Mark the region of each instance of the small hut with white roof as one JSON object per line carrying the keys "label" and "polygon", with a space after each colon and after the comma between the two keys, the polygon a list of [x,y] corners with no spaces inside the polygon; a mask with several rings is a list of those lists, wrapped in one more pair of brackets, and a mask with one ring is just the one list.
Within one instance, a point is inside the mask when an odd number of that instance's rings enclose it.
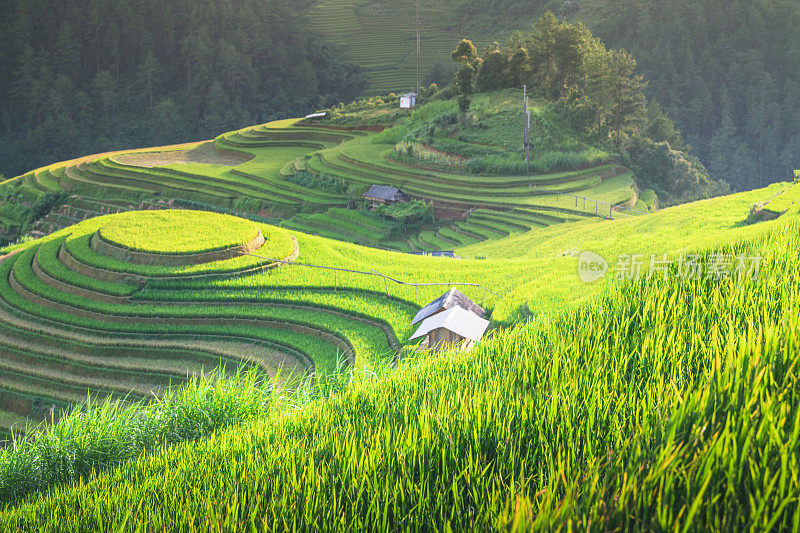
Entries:
{"label": "small hut with white roof", "polygon": [[420,310],[415,317],[411,324],[421,323],[411,338],[412,340],[424,337],[417,351],[431,350],[436,353],[444,349],[454,349],[466,350],[471,349],[483,336],[490,322],[484,318],[485,311],[456,289],[450,289],[449,291]]}

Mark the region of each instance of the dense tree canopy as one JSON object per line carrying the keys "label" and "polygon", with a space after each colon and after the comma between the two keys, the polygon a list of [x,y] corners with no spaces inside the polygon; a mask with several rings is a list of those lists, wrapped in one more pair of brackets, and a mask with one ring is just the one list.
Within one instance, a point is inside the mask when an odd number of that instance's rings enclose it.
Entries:
{"label": "dense tree canopy", "polygon": [[[476,83],[478,89],[484,91],[525,84],[548,99],[557,101],[567,110],[577,126],[602,142],[612,135],[618,146],[637,129],[646,108],[643,78],[635,72],[636,60],[626,51],[609,49],[582,24],[558,20],[551,12],[547,12],[534,26],[531,32],[515,32],[504,45],[494,43],[488,47],[483,57],[471,62],[478,68]],[[464,62],[462,48],[465,40],[453,54],[453,59]],[[464,92],[457,76],[457,85],[460,92]]]}
{"label": "dense tree canopy", "polygon": [[608,47],[625,49],[638,59],[638,69],[648,80],[646,93],[651,102],[658,101],[683,131],[692,154],[698,156],[714,178],[723,179],[738,189],[748,189],[788,177],[793,169],[800,167],[800,3],[796,0],[574,0],[558,1],[536,0],[459,0],[458,12],[463,14],[465,23],[475,21],[474,27],[492,27],[495,31],[520,26],[520,21],[534,19],[543,8],[556,9],[558,15],[583,21]]}
{"label": "dense tree canopy", "polygon": [[727,192],[727,186],[709,179],[707,170],[697,158],[687,153],[681,134],[656,102],[648,103],[645,93],[646,83],[642,75],[637,73],[637,62],[633,55],[622,49],[610,49],[583,24],[560,20],[549,10],[537,21],[530,32],[516,32],[502,45],[496,42],[487,47],[482,57],[478,57],[470,41],[462,40],[452,55],[453,60],[463,64],[455,76],[455,88],[460,94],[460,104],[473,90],[472,77],[466,73],[467,67],[476,70],[474,88],[482,92],[525,84],[532,92],[553,103],[563,119],[594,142],[613,147],[647,187],[655,189],[667,204]]}
{"label": "dense tree canopy", "polygon": [[305,5],[303,1],[253,0],[80,0],[72,2],[36,0],[0,0],[0,129],[0,171],[11,177],[38,165],[104,150],[178,142],[216,135],[221,132],[276,117],[297,114],[359,96],[365,86],[357,67],[340,61],[334,52],[303,28],[296,15]]}
{"label": "dense tree canopy", "polygon": [[583,11],[580,18],[597,21],[592,29],[611,46],[622,46],[632,51],[639,60],[639,68],[649,78],[648,95],[659,100],[670,116],[674,118],[697,154],[715,177],[724,179],[739,189],[751,188],[791,176],[791,170],[800,167],[800,3],[795,0],[662,0],[655,2],[636,0],[608,0],[595,6],[598,11]]}

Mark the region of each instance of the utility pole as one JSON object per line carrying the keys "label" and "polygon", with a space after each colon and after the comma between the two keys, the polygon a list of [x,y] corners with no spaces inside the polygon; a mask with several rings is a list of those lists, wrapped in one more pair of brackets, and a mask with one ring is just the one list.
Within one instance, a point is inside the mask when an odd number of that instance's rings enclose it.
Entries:
{"label": "utility pole", "polygon": [[416,0],[416,28],[417,50],[417,77],[416,90],[417,98],[419,98],[420,90],[420,79],[421,57],[421,19],[420,0]]}
{"label": "utility pole", "polygon": [[[523,118],[523,145],[525,153],[525,159],[526,177],[530,176],[529,156],[530,146],[530,116],[529,101],[527,93],[527,86],[523,85],[523,93],[525,109],[525,115]],[[528,186],[531,186],[530,181]]]}

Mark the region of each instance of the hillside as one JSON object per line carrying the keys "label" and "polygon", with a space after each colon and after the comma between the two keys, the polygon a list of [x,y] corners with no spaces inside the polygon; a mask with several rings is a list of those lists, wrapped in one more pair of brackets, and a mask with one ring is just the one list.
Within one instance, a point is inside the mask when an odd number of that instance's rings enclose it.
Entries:
{"label": "hillside", "polygon": [[[5,531],[799,531],[800,523],[800,176],[767,184],[797,166],[795,38],[800,12],[793,0],[734,0],[722,10],[712,2],[613,0],[400,0],[199,1],[42,3],[0,0],[0,125],[0,171],[47,164],[0,181],[0,530]],[[417,80],[414,29],[417,6],[421,7],[423,85],[413,104],[403,95]]]}
{"label": "hillside", "polygon": [[[379,95],[394,92],[400,93],[415,90],[417,73],[416,34],[416,5],[414,0],[405,0],[390,3],[373,0],[322,0],[312,4],[305,12],[308,27],[339,48],[343,57],[361,66],[367,85],[365,95]],[[420,1],[421,39],[421,82],[425,85],[435,82],[441,86],[450,82],[455,69],[451,64],[450,55],[460,38],[469,37],[482,46],[504,38],[514,30],[528,29],[546,7],[552,7],[557,3],[540,0],[525,3],[523,7],[517,6],[512,2],[477,2],[470,0],[447,2],[436,0]]]}
{"label": "hillside", "polygon": [[[60,530],[125,527],[244,530],[253,527],[270,530],[312,524],[323,530],[350,530],[380,523],[379,529],[407,529],[397,522],[406,519],[421,527],[549,529],[566,525],[658,529],[715,527],[733,530],[742,523],[763,524],[765,529],[789,530],[796,525],[798,425],[796,318],[799,273],[790,258],[797,255],[798,204],[788,201],[788,212],[776,220],[745,225],[751,203],[778,200],[795,189],[786,185],[667,209],[646,217],[559,225],[473,248],[497,260],[448,261],[366,249],[293,232],[305,260],[335,260],[342,268],[368,265],[394,276],[418,271],[417,279],[434,280],[445,274],[481,281],[500,295],[480,298],[500,320],[523,298],[537,318],[512,332],[498,331],[471,354],[451,353],[436,359],[408,358],[395,371],[371,366],[377,373],[358,373],[318,397],[276,404],[255,423],[191,443],[163,447],[119,467],[30,498],[0,515],[7,527],[26,531],[57,523]],[[609,258],[619,254],[697,254],[710,266],[720,252],[735,257],[761,257],[758,275],[730,269],[730,276],[685,277],[674,263],[669,277],[583,284],[578,278],[576,250],[594,250]],[[140,293],[151,300],[181,301],[190,285],[201,299],[213,293],[229,299],[265,283],[271,293],[286,285],[288,299],[302,296],[299,286],[326,285],[329,302],[339,300],[328,280],[300,277],[288,266],[219,283],[181,283]],[[99,238],[109,233],[130,252],[141,241],[135,221],[143,215],[109,216],[72,229],[74,241],[100,227]],[[369,294],[370,283],[355,277],[340,280],[340,294],[372,298],[368,313],[387,317],[401,298],[418,304],[431,296],[394,293],[388,298]],[[33,253],[59,237],[31,244],[9,261],[24,280]],[[259,225],[276,251],[284,231]],[[242,226],[225,244],[237,244],[250,237],[247,223]],[[355,320],[340,331],[356,336]],[[650,504],[654,497],[664,503],[656,513]],[[281,306],[257,308],[275,314]],[[193,242],[181,250],[197,251]]]}
{"label": "hillside", "polygon": [[[1,343],[7,374],[0,386],[0,428],[23,430],[25,420],[39,421],[80,400],[87,389],[100,398],[135,400],[165,393],[169,384],[182,382],[220,366],[233,371],[244,365],[270,376],[307,373],[321,379],[344,363],[358,367],[411,347],[409,324],[415,310],[454,284],[489,310],[495,326],[511,326],[528,317],[554,312],[589,296],[578,281],[553,277],[551,258],[575,255],[582,241],[601,245],[609,223],[641,217],[632,227],[669,231],[672,225],[654,228],[649,214],[657,209],[658,199],[621,161],[613,146],[577,128],[552,100],[536,95],[530,108],[538,125],[527,175],[522,150],[522,91],[506,88],[472,94],[468,113],[455,96],[436,91],[412,111],[400,109],[398,99],[376,97],[330,108],[324,118],[282,120],[225,133],[209,141],[95,155],[50,165],[1,183],[0,218],[8,234],[27,233],[2,264],[5,335]],[[361,197],[373,186],[400,187],[409,202],[375,207]],[[708,237],[718,244],[728,219],[714,212]],[[677,248],[700,246],[698,238],[680,243]],[[432,251],[452,258],[425,258]],[[89,370],[102,359],[102,373]],[[746,197],[751,204],[764,200],[760,196]],[[118,350],[127,357],[104,358]],[[732,217],[747,213],[743,203]]]}
{"label": "hillside", "polygon": [[[679,0],[651,3],[634,0],[583,0],[563,2],[505,0],[489,2],[462,1],[458,2],[422,1],[422,82],[449,83],[455,70],[449,55],[461,38],[471,38],[479,48],[496,41],[504,41],[514,30],[527,31],[545,9],[585,24],[611,47],[628,49],[639,61],[639,70],[649,81],[647,96],[660,103],[684,133],[694,155],[700,157],[715,179],[724,179],[738,190],[756,188],[786,178],[800,163],[800,141],[796,108],[800,87],[797,44],[800,25],[800,6],[791,0],[733,2],[729,9],[720,9],[717,0],[705,0],[688,4]],[[388,3],[365,0],[323,0],[306,10],[307,25],[341,48],[343,56],[361,65],[367,82],[366,94],[413,91],[416,81],[415,9],[413,1]]]}
{"label": "hillside", "polygon": [[[27,203],[5,203],[3,213],[29,216],[37,206],[59,205],[34,226],[42,237],[6,247],[0,265],[0,429],[25,439],[0,454],[0,522],[9,530],[127,528],[209,530],[280,529],[310,524],[316,529],[401,529],[403,517],[425,527],[549,529],[566,524],[657,528],[750,522],[790,529],[799,488],[791,468],[765,489],[778,465],[796,465],[796,347],[793,340],[797,271],[786,259],[797,254],[798,186],[792,183],[657,210],[653,192],[642,189],[614,155],[564,123],[547,100],[533,100],[533,113],[546,129],[532,160],[533,176],[520,173],[520,93],[507,89],[471,95],[470,112],[462,115],[454,98],[435,98],[411,112],[399,110],[396,100],[372,99],[332,108],[323,122],[289,119],[226,133],[211,141],[92,156],[47,166],[1,184],[7,197],[27,198]],[[477,349],[433,358],[414,353],[411,321],[416,311],[454,285],[488,311],[493,328]],[[400,185],[413,201],[371,211],[357,198],[373,184]],[[590,283],[581,276],[586,251],[606,262],[605,275]],[[719,447],[758,428],[751,445],[717,456]],[[458,259],[407,253],[424,248],[455,250]],[[649,511],[650,492],[668,503],[658,515]],[[741,464],[757,465],[730,482],[730,470]],[[37,434],[29,426],[50,419]]]}
{"label": "hillside", "polygon": [[[604,284],[585,285],[575,274],[576,253],[584,249],[596,250],[609,260],[622,254],[668,253],[674,256],[763,235],[773,223],[743,226],[751,205],[788,192],[777,186],[773,190],[758,191],[675,208],[653,215],[607,220],[592,217],[501,237],[457,249],[463,259],[431,258],[367,248],[290,229],[222,215],[173,210],[131,212],[91,218],[18,248],[2,262],[2,348],[6,372],[1,386],[6,425],[21,429],[18,416],[42,419],[51,408],[79,401],[87,389],[103,398],[144,397],[186,377],[223,364],[235,369],[242,362],[275,376],[278,368],[314,371],[319,379],[334,369],[341,358],[358,366],[378,360],[408,343],[410,320],[419,307],[439,295],[449,283],[479,284],[485,288],[461,286],[462,291],[489,310],[495,325],[510,325],[527,316],[552,315],[587,299]],[[218,255],[228,249],[247,244],[256,256]],[[334,271],[275,263],[276,258],[339,269]],[[430,287],[402,286],[380,277],[408,282],[442,284]],[[490,227],[510,224],[487,215],[482,220]],[[102,371],[88,369],[101,362]]]}
{"label": "hillside", "polygon": [[[99,214],[172,205],[204,208],[248,216],[260,222],[280,222],[288,228],[375,247],[405,251],[453,250],[461,246],[584,217],[627,216],[629,207],[645,213],[650,206],[640,200],[631,172],[617,164],[614,154],[598,149],[568,128],[553,124],[546,152],[532,162],[533,176],[526,178],[518,147],[521,143],[521,92],[511,90],[487,94],[476,99],[476,110],[482,109],[479,124],[457,126],[458,109],[455,100],[432,101],[409,115],[398,108],[396,98],[334,108],[330,113],[341,118],[318,124],[295,119],[279,121],[223,134],[212,141],[135,151],[100,154],[43,167],[0,184],[7,201],[0,204],[0,220],[9,236],[25,231],[37,237]],[[362,210],[344,210],[373,185],[392,185],[434,208],[429,214],[420,205],[417,215],[389,212],[382,216]],[[436,129],[435,147],[420,143],[408,145],[408,128]],[[484,166],[476,171],[466,166],[467,161]],[[435,121],[449,121],[449,125],[437,127]],[[381,134],[375,133],[394,124],[398,125]],[[543,114],[550,104],[540,103]]]}
{"label": "hillside", "polygon": [[[6,178],[55,160],[128,147],[156,145],[216,135],[223,131],[292,114],[299,115],[355,97],[413,90],[416,82],[415,10],[414,1],[330,0],[291,2],[195,2],[191,10],[172,2],[142,5],[132,11],[126,2],[76,2],[51,9],[50,3],[11,0],[0,23],[0,84],[9,104],[0,108],[0,171]],[[639,61],[639,70],[649,81],[647,97],[661,103],[683,132],[688,144],[716,179],[724,179],[739,191],[785,179],[800,163],[800,141],[797,118],[800,6],[791,0],[736,1],[727,9],[719,9],[717,0],[646,2],[635,0],[507,0],[446,2],[423,0],[422,7],[422,79],[425,84],[449,85],[456,69],[449,54],[461,38],[470,38],[479,46],[505,41],[515,30],[527,31],[545,9],[586,24],[611,47],[629,49]]]}
{"label": "hillside", "polygon": [[716,0],[645,2],[634,0],[582,0],[581,11],[572,15],[588,24],[609,46],[626,48],[638,58],[640,71],[649,79],[648,96],[660,102],[684,133],[687,141],[715,178],[724,179],[736,190],[755,188],[784,179],[800,164],[800,115],[796,112],[800,91],[800,67],[798,51],[800,40],[800,4],[791,0],[733,0],[722,9]]}
{"label": "hillside", "polygon": [[268,0],[215,0],[140,2],[135,5],[119,0],[96,2],[85,0],[56,4],[43,0],[3,0],[0,21],[0,92],[3,96],[0,112],[0,174],[8,178],[36,166],[92,153],[177,142],[213,136],[225,131],[294,114],[306,114],[316,108],[359,97],[365,87],[358,65],[347,61],[302,22],[300,14],[309,3]]}

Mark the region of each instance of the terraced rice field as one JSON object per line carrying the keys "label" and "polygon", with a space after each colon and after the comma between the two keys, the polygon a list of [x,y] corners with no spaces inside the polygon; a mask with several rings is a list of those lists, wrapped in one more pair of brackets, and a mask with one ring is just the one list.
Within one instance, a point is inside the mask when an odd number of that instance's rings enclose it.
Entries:
{"label": "terraced rice field", "polygon": [[[597,249],[610,259],[614,254],[671,252],[731,241],[739,231],[752,235],[754,230],[740,226],[752,203],[766,194],[762,190],[716,201],[662,211],[656,233],[648,216],[604,221],[582,217],[570,224],[551,223],[562,214],[526,208],[472,210],[466,220],[435,230],[426,230],[406,243],[420,249],[455,245],[464,259],[430,258],[360,247],[350,243],[314,236],[298,230],[245,221],[209,214],[199,214],[200,225],[182,211],[113,214],[89,219],[20,248],[0,261],[0,427],[20,429],[21,422],[41,420],[90,394],[102,397],[135,399],[157,395],[169,385],[221,365],[229,372],[243,364],[265,373],[313,371],[321,379],[342,360],[358,365],[372,357],[393,357],[412,333],[409,323],[419,307],[441,294],[451,282],[480,284],[494,293],[475,287],[460,287],[468,296],[490,311],[494,324],[510,324],[531,313],[551,311],[578,304],[573,295],[579,290],[589,295],[604,285],[586,286],[574,275],[576,249]],[[163,227],[183,236],[182,253],[168,254],[140,233],[145,228],[158,234],[158,227],[126,223],[126,218],[138,216],[166,219]],[[257,229],[264,238],[253,256],[196,258],[196,254],[225,252],[224,246],[237,246]],[[689,237],[680,229],[697,218],[704,220],[703,238]],[[422,287],[395,285],[378,274],[403,281],[443,285]],[[301,265],[284,266],[269,259],[290,259]],[[198,236],[196,242],[187,242],[188,224]],[[345,270],[373,271],[377,275],[359,275]],[[103,234],[117,235],[113,241],[101,240]],[[335,266],[336,271],[303,265]],[[655,233],[663,244],[653,250]],[[212,234],[220,235],[219,242],[207,239]],[[772,222],[759,224],[767,232]]]}
{"label": "terraced rice field", "polygon": [[[391,92],[406,92],[416,89],[416,19],[415,2],[407,1],[381,4],[366,0],[324,0],[311,7],[306,14],[311,28],[342,49],[345,57],[362,67],[366,75],[369,94],[385,94]],[[445,63],[450,61],[450,53],[462,36],[453,21],[448,19],[446,6],[435,3],[425,2],[422,6],[422,44],[421,64],[423,77],[437,61]]]}
{"label": "terraced rice field", "polygon": [[[768,188],[665,209],[649,217],[608,220],[585,219],[524,232],[524,228],[543,221],[544,215],[521,208],[506,210],[474,209],[466,225],[510,236],[461,248],[466,257],[479,253],[492,259],[436,259],[365,248],[276,227],[205,213],[196,214],[198,239],[183,243],[181,253],[164,254],[158,243],[151,245],[129,217],[168,217],[158,230],[188,236],[193,219],[185,211],[112,215],[92,219],[25,246],[0,262],[0,426],[16,428],[93,394],[102,397],[137,399],[159,394],[165,387],[221,363],[228,371],[243,364],[269,375],[282,363],[299,373],[312,367],[321,379],[342,347],[352,352],[351,365],[382,352],[390,355],[409,336],[408,322],[420,306],[443,292],[439,287],[390,286],[379,276],[356,275],[343,269],[375,270],[398,279],[421,282],[457,281],[482,283],[496,294],[465,287],[465,293],[489,311],[494,325],[515,323],[529,315],[535,317],[523,335],[496,333],[466,359],[452,353],[432,364],[404,364],[393,374],[356,373],[347,388],[353,407],[348,420],[362,420],[365,413],[384,419],[404,424],[403,410],[366,409],[377,381],[415,373],[411,388],[422,406],[429,404],[431,370],[457,362],[457,371],[442,384],[460,376],[464,395],[445,395],[456,409],[474,390],[474,353],[483,354],[492,365],[505,357],[522,365],[514,386],[529,388],[530,365],[523,359],[529,346],[541,347],[540,361],[562,365],[581,358],[552,356],[553,350],[575,351],[576,339],[599,354],[598,360],[628,373],[631,353],[651,353],[653,346],[673,346],[674,325],[662,328],[645,345],[636,337],[620,352],[623,364],[609,363],[607,354],[619,347],[608,327],[628,328],[643,313],[663,317],[664,302],[680,313],[702,313],[744,301],[741,290],[754,287],[784,303],[791,301],[775,287],[796,279],[787,270],[797,246],[798,207],[793,204],[781,218],[752,225],[742,224],[753,202],[785,191],[786,183]],[[784,249],[767,257],[760,280],[682,280],[672,296],[661,289],[672,281],[642,280],[574,314],[568,311],[605,289],[619,290],[610,277],[589,285],[577,276],[577,250],[595,250],[610,260],[622,254],[689,254],[709,249],[750,256],[754,253],[736,243],[767,243],[759,250],[768,250],[776,239]],[[266,264],[251,256],[196,264],[195,254],[220,252],[220,244],[239,246],[256,228],[264,237],[260,255],[296,259],[295,266]],[[190,476],[211,452],[224,459],[216,438],[226,433],[241,457],[263,457],[263,449],[253,446],[249,426],[216,436],[185,461]],[[301,436],[314,444],[319,417],[287,401],[288,411],[259,412],[271,422],[291,421],[280,442],[294,443],[297,415],[308,424]],[[82,491],[96,489],[97,477],[28,500],[48,503],[50,512],[64,513],[65,502],[83,511]],[[97,501],[108,501],[108,487],[119,487],[148,455],[108,472],[108,484],[97,490]],[[686,354],[693,344],[716,347],[725,334],[700,326],[677,354]],[[162,483],[164,468],[195,444],[185,443],[152,469],[151,483]],[[334,402],[330,420],[342,421],[340,398],[334,388],[325,402],[299,403],[315,410]],[[132,251],[180,259],[167,264],[119,259]],[[755,332],[753,350],[735,342],[720,354],[752,356],[765,339]],[[681,408],[689,397],[657,371],[659,382]],[[60,482],[43,474],[21,489],[20,495]],[[545,404],[551,401],[553,371],[547,366],[540,381]],[[24,503],[16,517],[33,520],[49,515]],[[64,465],[57,460],[34,462],[30,470],[50,472]],[[586,315],[596,313],[596,338],[585,340]],[[106,516],[84,515],[76,526],[106,522],[121,513]],[[419,241],[456,239],[441,230],[419,234]],[[116,234],[116,251],[98,245],[98,234]],[[697,465],[682,443],[666,460],[680,456]],[[397,380],[387,390],[388,405],[397,406]],[[231,474],[225,485],[233,490],[248,473]],[[175,483],[175,501],[185,501],[185,483]],[[482,433],[469,426],[466,431],[478,449]],[[579,372],[564,384],[581,374],[590,381],[609,372]],[[273,481],[275,468],[263,468],[264,486]],[[747,374],[758,384],[765,374],[752,367]],[[548,330],[563,336],[551,344],[541,333]],[[274,453],[278,465],[293,453],[289,444],[286,453]],[[221,474],[211,470],[206,480],[212,489]],[[211,243],[206,236],[214,231],[230,236]],[[717,488],[723,494],[727,472],[720,470]],[[680,367],[675,375],[695,377],[702,374]],[[117,465],[91,457],[88,467]],[[56,479],[77,480],[86,467]],[[505,379],[508,373],[493,367],[487,374]],[[152,497],[152,510],[164,509],[160,496]],[[140,483],[133,481],[131,490],[153,494]],[[299,264],[336,266],[338,273]],[[785,318],[779,305],[771,305],[772,315]],[[602,385],[586,388],[606,398]],[[484,408],[472,410],[482,421],[488,411]],[[480,460],[474,472],[486,472],[486,461]],[[507,427],[508,417],[498,415],[499,427]],[[657,297],[649,303],[641,295],[649,291]],[[356,441],[342,449],[364,450]],[[701,406],[700,413],[726,413]],[[304,447],[297,456],[306,462],[309,456]],[[372,462],[379,465],[386,454],[381,451]],[[552,481],[563,486],[557,467]],[[629,389],[635,392],[641,380],[633,379]],[[709,376],[719,374],[714,365],[706,369]],[[397,477],[408,478],[400,462]],[[596,446],[605,462],[607,447]],[[780,419],[776,410],[764,423]],[[747,313],[736,315],[746,327]],[[420,419],[425,428],[435,416]],[[346,429],[329,434],[352,436]],[[781,319],[788,333],[794,324]],[[289,465],[287,479],[297,476]],[[718,296],[732,290],[733,299]],[[705,386],[697,393],[710,398]],[[138,431],[133,421],[126,431]],[[686,506],[699,497],[690,494]],[[725,329],[732,323],[716,320]],[[673,305],[676,298],[689,304]]]}
{"label": "terraced rice field", "polygon": [[[214,141],[213,150],[205,149],[199,162],[191,162],[185,155],[197,152],[198,143],[137,152],[120,152],[86,157],[46,167],[4,183],[8,185],[13,181],[25,198],[35,200],[51,192],[61,192],[102,201],[110,197],[125,204],[136,204],[156,198],[178,198],[232,209],[239,198],[249,198],[265,212],[292,213],[305,204],[326,207],[347,204],[342,195],[334,195],[298,186],[284,179],[281,170],[287,163],[313,150],[323,148],[350,138],[343,134],[311,130],[261,127],[247,129],[222,136]],[[231,166],[231,154],[238,157],[240,164]],[[163,161],[183,161],[157,165],[159,158]],[[218,154],[219,164],[212,163],[214,153]],[[173,158],[163,158],[164,153],[173,154]]]}
{"label": "terraced rice field", "polygon": [[357,210],[351,210],[340,208],[331,208],[326,213],[304,214],[296,215],[289,220],[281,223],[283,227],[335,239],[377,248],[383,248],[401,251],[407,251],[407,246],[404,250],[401,244],[389,240],[394,228],[376,217],[370,217]]}
{"label": "terraced rice field", "polygon": [[[574,171],[532,176],[480,176],[438,171],[405,165],[387,157],[394,149],[392,145],[374,143],[370,138],[361,137],[312,154],[306,162],[306,169],[314,175],[323,175],[366,186],[374,183],[395,186],[412,195],[458,206],[478,206],[502,208],[535,207],[581,215],[595,215],[595,203],[574,200],[565,196],[574,193],[604,202],[621,204],[632,201],[635,196],[631,173],[612,164]],[[606,214],[597,209],[597,214]]]}
{"label": "terraced rice field", "polygon": [[[534,176],[477,176],[407,165],[387,157],[396,147],[375,141],[375,134],[362,129],[308,124],[294,118],[230,132],[208,142],[90,156],[45,167],[1,184],[31,201],[64,192],[68,200],[39,221],[30,232],[41,240],[19,246],[0,263],[0,431],[23,430],[24,423],[45,419],[87,396],[136,399],[157,396],[170,385],[221,366],[228,372],[246,365],[267,374],[309,372],[321,379],[339,363],[362,364],[369,357],[393,357],[408,341],[410,320],[421,305],[440,295],[451,282],[481,284],[497,294],[466,286],[466,294],[491,310],[497,323],[509,323],[528,313],[525,296],[510,300],[498,295],[527,284],[531,275],[548,278],[539,263],[530,259],[485,262],[480,248],[541,232],[543,240],[569,234],[568,228],[619,213],[601,213],[591,201],[576,201],[570,191],[618,205],[637,201],[630,172],[612,165]],[[398,232],[397,224],[363,210],[346,208],[373,184],[392,185],[448,214],[413,232]],[[377,250],[404,252],[452,250],[467,260],[420,257]],[[405,281],[442,284],[430,286],[397,285],[380,275]],[[277,262],[286,259],[340,270],[320,269]],[[548,305],[555,305],[569,287],[558,286]],[[347,273],[345,269],[372,272],[366,275]],[[247,220],[219,213],[246,215]],[[185,208],[219,212],[196,213]]]}
{"label": "terraced rice field", "polygon": [[[333,297],[313,287],[262,291],[255,299],[246,294],[201,293],[181,289],[181,284],[199,283],[208,288],[217,280],[257,275],[265,278],[282,264],[238,253],[245,247],[262,257],[293,261],[301,254],[301,245],[285,230],[219,214],[179,210],[149,212],[132,212],[95,218],[56,233],[2,259],[0,273],[0,429],[24,430],[23,420],[40,421],[69,404],[85,400],[87,392],[92,396],[135,399],[151,397],[192,375],[221,367],[232,372],[243,365],[257,368],[269,375],[313,372],[320,378],[342,361],[356,363],[371,354],[391,353],[398,349],[414,307],[400,299],[385,303],[386,296],[341,288]],[[163,247],[172,233],[177,246],[166,255]],[[362,310],[388,308],[369,315]]]}
{"label": "terraced rice field", "polygon": [[[33,236],[42,236],[100,214],[183,205],[196,206],[238,214],[259,220],[283,220],[286,228],[373,247],[406,252],[448,250],[556,223],[588,217],[621,216],[602,203],[631,206],[638,202],[630,171],[610,164],[572,171],[530,176],[481,176],[408,165],[389,158],[395,146],[375,142],[375,135],[355,128],[313,125],[292,119],[247,128],[221,135],[212,142],[187,144],[140,151],[102,154],[48,166],[2,184],[18,189],[25,198],[37,199],[54,192],[64,192],[72,197],[67,204],[54,211],[30,230]],[[452,215],[412,235],[400,234],[387,222],[343,208],[374,184],[394,185],[415,198],[433,202],[439,207],[449,209]],[[329,190],[306,182],[306,178],[337,185]],[[476,209],[494,212],[494,218],[468,215]],[[521,212],[529,212],[517,221]]]}

